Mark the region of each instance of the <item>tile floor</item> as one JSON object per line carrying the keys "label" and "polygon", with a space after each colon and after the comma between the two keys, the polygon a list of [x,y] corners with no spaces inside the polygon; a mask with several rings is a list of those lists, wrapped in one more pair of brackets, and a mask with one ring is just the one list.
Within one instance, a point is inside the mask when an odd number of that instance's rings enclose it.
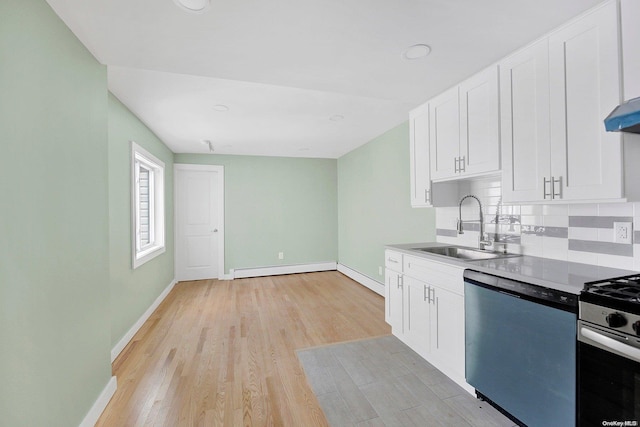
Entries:
{"label": "tile floor", "polygon": [[309,382],[316,395],[331,427],[362,426],[438,426],[475,427],[512,426],[516,425],[489,405],[476,399],[423,359],[394,336],[388,336],[297,351],[302,364]]}

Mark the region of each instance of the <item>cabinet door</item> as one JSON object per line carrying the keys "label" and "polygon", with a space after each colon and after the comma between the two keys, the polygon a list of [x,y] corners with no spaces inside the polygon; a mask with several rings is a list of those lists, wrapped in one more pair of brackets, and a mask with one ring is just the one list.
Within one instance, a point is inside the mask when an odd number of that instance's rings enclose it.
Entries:
{"label": "cabinet door", "polygon": [[453,372],[464,378],[465,366],[464,349],[464,298],[457,294],[438,287],[432,286],[430,321],[431,326],[430,349],[433,358],[439,366],[447,366],[446,371]]}
{"label": "cabinet door", "polygon": [[458,167],[460,135],[459,116],[459,104],[458,87],[455,87],[433,99],[429,103],[430,146],[431,178],[436,179],[456,177]]}
{"label": "cabinet door", "polygon": [[548,49],[548,40],[544,39],[536,44],[508,58],[500,64],[500,94],[502,161],[502,190],[503,200],[507,202],[543,200],[544,196],[543,179],[550,179],[549,80]]}
{"label": "cabinet door", "polygon": [[410,112],[410,175],[411,203],[412,207],[427,207],[431,206],[431,191],[429,151],[429,116],[428,103]]}
{"label": "cabinet door", "polygon": [[405,335],[410,346],[423,357],[429,353],[430,333],[430,310],[429,301],[427,295],[427,286],[424,282],[405,276],[406,305],[405,316]]}
{"label": "cabinet door", "polygon": [[500,170],[499,119],[498,96],[498,68],[494,66],[475,75],[461,84],[459,88],[460,122],[460,164],[463,175],[475,174]]}
{"label": "cabinet door", "polygon": [[605,132],[603,120],[621,100],[617,16],[617,2],[612,1],[572,24],[551,35],[549,40],[551,125],[551,174],[555,182],[555,199],[597,199],[622,197],[622,156],[620,134]]}
{"label": "cabinet door", "polygon": [[385,271],[385,320],[392,328],[392,332],[395,334],[404,334],[403,304],[404,305],[402,276],[401,274],[387,268]]}

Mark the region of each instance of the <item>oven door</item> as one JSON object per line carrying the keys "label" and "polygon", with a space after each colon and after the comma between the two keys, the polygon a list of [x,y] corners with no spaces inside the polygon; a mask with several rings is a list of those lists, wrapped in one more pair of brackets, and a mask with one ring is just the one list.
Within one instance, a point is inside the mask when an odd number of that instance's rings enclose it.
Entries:
{"label": "oven door", "polygon": [[578,321],[578,426],[640,426],[640,340],[589,324]]}

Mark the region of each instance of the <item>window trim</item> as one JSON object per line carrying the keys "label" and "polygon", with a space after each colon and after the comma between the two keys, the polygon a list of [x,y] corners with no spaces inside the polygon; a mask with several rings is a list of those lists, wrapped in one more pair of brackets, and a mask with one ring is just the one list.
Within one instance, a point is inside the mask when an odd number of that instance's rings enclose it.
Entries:
{"label": "window trim", "polygon": [[[164,179],[165,164],[156,157],[133,141],[131,141],[131,193],[132,267],[135,269],[166,251],[165,242],[165,215],[164,190],[165,186]],[[139,197],[139,166],[149,170],[149,223],[150,243],[140,246],[140,225],[139,216],[140,212]]]}

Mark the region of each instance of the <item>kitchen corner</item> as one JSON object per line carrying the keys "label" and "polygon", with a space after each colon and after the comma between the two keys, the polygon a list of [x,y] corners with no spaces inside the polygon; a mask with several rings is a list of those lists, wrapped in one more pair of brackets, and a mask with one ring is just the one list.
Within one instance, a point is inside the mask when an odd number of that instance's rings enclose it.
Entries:
{"label": "kitchen corner", "polygon": [[[467,391],[492,404],[516,423],[532,426],[553,425],[552,420],[561,420],[563,425],[577,425],[580,397],[577,392],[580,385],[579,368],[586,365],[577,350],[578,299],[586,283],[632,275],[632,271],[524,255],[484,251],[474,248],[435,242],[386,245],[385,315],[393,334]],[[447,255],[467,252],[479,252],[493,259],[464,259]]]}

